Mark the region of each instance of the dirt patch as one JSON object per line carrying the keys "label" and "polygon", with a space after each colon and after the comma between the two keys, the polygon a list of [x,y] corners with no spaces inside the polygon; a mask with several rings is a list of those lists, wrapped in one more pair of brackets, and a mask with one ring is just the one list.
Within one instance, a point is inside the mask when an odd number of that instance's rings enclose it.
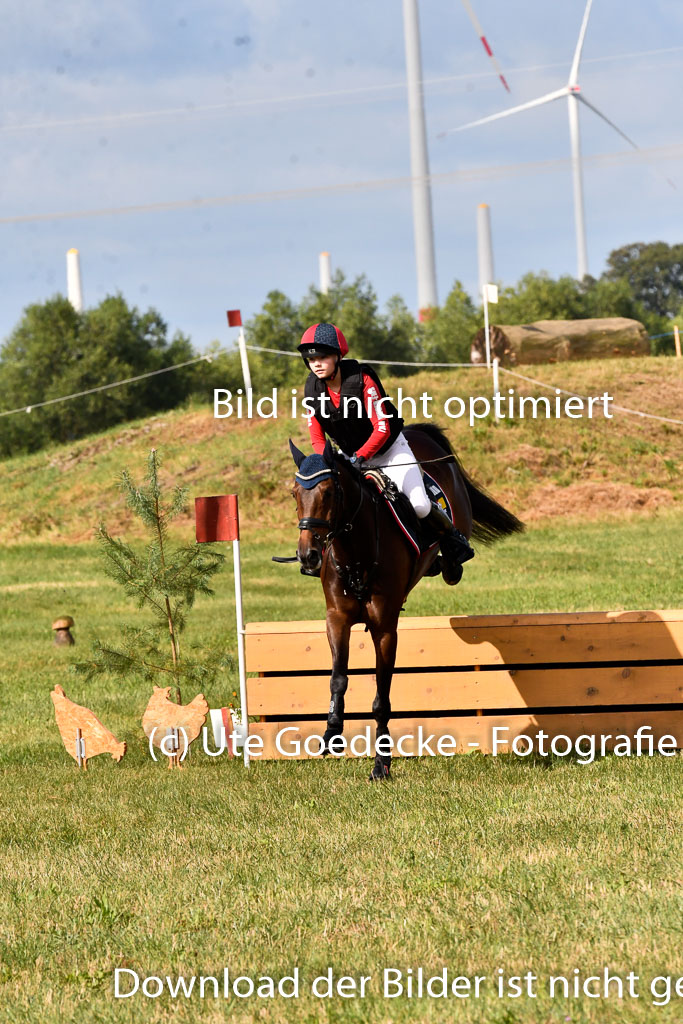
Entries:
{"label": "dirt patch", "polygon": [[505,455],[505,464],[515,466],[522,465],[533,472],[537,473],[549,467],[557,468],[562,462],[554,451],[524,443],[520,445]]}
{"label": "dirt patch", "polygon": [[585,519],[598,518],[606,513],[632,512],[643,512],[652,513],[661,508],[670,506],[675,502],[671,491],[660,488],[639,488],[626,484],[595,482],[585,482],[564,487],[547,484],[535,488],[530,497],[527,508],[521,516],[524,521],[529,522],[571,515]]}

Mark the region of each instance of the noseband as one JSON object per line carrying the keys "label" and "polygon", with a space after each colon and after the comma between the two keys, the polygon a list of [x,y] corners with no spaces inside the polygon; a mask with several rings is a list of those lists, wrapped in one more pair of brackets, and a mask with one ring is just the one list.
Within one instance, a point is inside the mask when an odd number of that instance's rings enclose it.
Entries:
{"label": "noseband", "polygon": [[[365,496],[365,490],[359,477],[357,482],[359,489],[359,502],[353,514],[348,521],[335,527],[329,520],[310,516],[300,519],[298,525],[299,531],[309,530],[313,532],[316,527],[327,529],[328,533],[323,542],[323,554],[326,547],[333,541],[336,536],[351,530],[354,522],[361,509]],[[332,477],[335,489],[334,509],[336,513],[343,504],[343,493],[339,478],[339,474],[337,470],[331,467]]]}

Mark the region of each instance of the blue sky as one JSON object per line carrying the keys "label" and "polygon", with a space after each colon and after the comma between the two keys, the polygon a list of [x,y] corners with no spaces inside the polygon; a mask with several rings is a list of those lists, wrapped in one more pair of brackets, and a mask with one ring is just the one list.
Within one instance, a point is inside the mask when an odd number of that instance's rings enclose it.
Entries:
{"label": "blue sky", "polygon": [[[269,290],[278,288],[297,301],[318,278],[318,253],[324,249],[348,276],[366,273],[382,302],[399,292],[413,310],[417,302],[412,223],[402,7],[400,0],[349,0],[343,5],[273,0],[156,2],[66,0],[56,7],[45,0],[29,0],[5,12],[0,52],[4,170],[0,187],[1,338],[10,332],[27,304],[65,290],[65,253],[72,245],[80,249],[86,305],[118,290],[133,304],[156,307],[174,329],[184,330],[201,352],[213,339],[231,342],[224,310],[240,306],[246,318],[259,310]],[[475,8],[510,83],[512,96],[502,91],[459,0],[420,0],[420,15],[440,301],[458,277],[473,294],[477,286],[476,207],[482,201],[491,206],[496,276],[511,285],[527,270],[574,273],[576,264],[566,105],[563,101],[495,124],[438,140],[437,133],[565,85],[585,2],[475,0]],[[683,5],[675,0],[594,0],[579,80],[587,97],[641,146],[647,159],[631,156],[621,138],[584,108],[581,118],[590,271],[598,276],[611,249],[632,240],[680,242],[683,207],[683,126],[682,109]],[[158,203],[163,209],[125,211]]]}

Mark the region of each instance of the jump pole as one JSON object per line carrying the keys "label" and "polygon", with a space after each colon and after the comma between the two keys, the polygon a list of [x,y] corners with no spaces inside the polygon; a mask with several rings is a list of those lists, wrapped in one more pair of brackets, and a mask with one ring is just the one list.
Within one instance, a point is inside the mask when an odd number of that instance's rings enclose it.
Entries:
{"label": "jump pole", "polygon": [[681,358],[682,354],[681,349],[681,345],[680,334],[678,325],[674,325],[674,333],[675,353],[677,358]]}
{"label": "jump pole", "polygon": [[236,494],[218,496],[200,497],[195,498],[196,539],[199,543],[232,541],[234,571],[239,683],[240,692],[242,747],[245,767],[250,763],[247,740],[249,732],[245,660],[245,634],[243,614],[240,550],[238,497]]}

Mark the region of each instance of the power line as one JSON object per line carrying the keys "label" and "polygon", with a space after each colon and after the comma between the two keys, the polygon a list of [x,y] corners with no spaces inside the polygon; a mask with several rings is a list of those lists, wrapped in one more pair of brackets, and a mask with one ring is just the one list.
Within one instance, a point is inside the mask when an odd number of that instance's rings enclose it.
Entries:
{"label": "power line", "polygon": [[[245,203],[277,201],[319,196],[330,194],[402,187],[412,184],[413,179],[409,176],[398,177],[247,193],[236,193],[218,196],[91,209],[24,214],[0,217],[0,224],[4,225],[65,220],[206,208],[221,205],[237,205]],[[539,161],[521,162],[501,165],[465,168],[460,170],[430,174],[428,179],[433,185],[449,183],[503,179],[513,175],[552,173],[564,170],[571,160],[567,157]],[[683,142],[661,147],[599,154],[582,158],[585,165],[600,166],[654,160],[680,159],[683,155]]]}
{"label": "power line", "polygon": [[[407,361],[367,359],[363,358],[363,362],[378,365],[398,366],[433,367],[448,368],[453,367],[486,368],[485,364],[473,363],[425,362]],[[252,351],[272,354],[300,359],[301,357],[300,353],[286,350],[269,348],[253,345],[246,345],[247,349]]]}
{"label": "power line", "polygon": [[[380,84],[317,92],[263,97],[207,104],[187,103],[181,106],[142,111],[89,115],[83,117],[54,119],[13,124],[7,123],[0,125],[0,132],[18,132],[73,127],[101,126],[105,124],[119,124],[167,117],[188,116],[209,113],[222,113],[273,105],[280,107],[290,104],[365,95],[387,91],[405,90],[405,80]],[[584,59],[583,64],[597,64],[632,59],[643,56],[656,56],[681,52],[683,46],[671,47]],[[495,77],[494,73],[487,71],[431,77],[422,79],[423,86],[441,85],[454,82]],[[566,61],[506,69],[506,74],[510,76],[521,73],[550,70],[566,67]]]}
{"label": "power line", "polygon": [[142,374],[122,380],[102,385],[75,393],[28,405],[14,409],[0,412],[0,417],[11,415],[22,412],[29,413],[36,409],[92,394],[121,386],[147,378],[189,366],[201,361],[212,362],[212,355],[205,354],[194,359]]}
{"label": "power line", "polygon": [[[24,412],[29,413],[36,409],[103,391],[192,365],[202,361],[211,362],[213,357],[224,354],[230,354],[228,350],[222,350],[200,356],[188,361],[125,379],[67,395],[13,409],[0,412],[0,417]],[[487,369],[486,364],[433,362],[420,362],[367,359],[363,361],[377,365],[426,367],[439,368],[478,368]],[[540,387],[587,400],[587,396],[551,385],[500,366],[502,372]],[[662,422],[683,426],[683,421],[627,408],[613,404],[612,408],[621,412]],[[246,345],[249,350],[273,354],[280,356],[300,358],[298,353],[284,350],[251,345]]]}
{"label": "power line", "polygon": [[[546,389],[556,391],[568,395],[581,398],[585,401],[588,397],[571,391],[551,385],[500,366],[500,371],[517,378],[536,385]],[[683,426],[683,420],[664,417],[612,404],[612,408],[624,413],[667,423]]]}

